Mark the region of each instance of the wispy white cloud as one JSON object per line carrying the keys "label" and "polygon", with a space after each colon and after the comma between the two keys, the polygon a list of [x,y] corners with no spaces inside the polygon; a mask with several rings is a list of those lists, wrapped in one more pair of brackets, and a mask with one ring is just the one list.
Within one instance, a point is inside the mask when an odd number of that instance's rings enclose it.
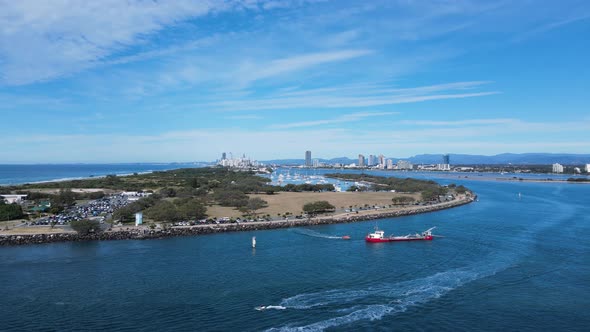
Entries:
{"label": "wispy white cloud", "polygon": [[359,121],[366,118],[379,117],[400,114],[396,112],[360,112],[358,113],[345,114],[335,118],[331,119],[327,119],[311,121],[306,121],[283,124],[276,124],[270,127],[277,129],[297,128],[304,127],[306,128],[315,126],[337,124]]}
{"label": "wispy white cloud", "polygon": [[223,38],[221,35],[214,35],[186,42],[181,44],[144,51],[128,55],[102,61],[100,66],[122,65],[135,62],[139,62],[157,58],[163,58],[168,56],[181,54],[210,47]]}
{"label": "wispy white cloud", "polygon": [[50,108],[48,109],[65,108],[70,105],[71,101],[63,97],[55,97],[31,94],[27,95],[12,93],[0,93],[0,110],[5,109],[13,109],[11,110],[22,108],[26,109],[35,108]]}
{"label": "wispy white cloud", "polygon": [[[151,70],[138,72],[123,68],[110,71],[106,74],[102,74],[93,84],[98,86],[95,90],[101,90],[100,80],[112,81],[107,90],[112,95],[135,99],[166,93],[170,91],[197,90],[201,92],[207,91],[207,99],[227,100],[229,95],[245,96],[256,82],[277,78],[289,81],[291,76],[304,75],[307,70],[372,54],[372,50],[358,50],[344,50],[325,52],[300,53],[286,57],[277,57],[270,59],[250,59],[246,55],[235,61],[224,59],[217,59],[211,56],[203,55],[177,56],[173,59],[160,63],[155,63]],[[136,61],[141,61],[156,55],[151,52],[141,54],[136,57],[127,57],[117,60],[126,63]],[[214,43],[214,47],[222,47],[222,40],[212,40],[205,41]],[[198,43],[186,45],[187,48],[200,47]],[[162,53],[172,53],[177,49],[165,49]],[[113,85],[118,87],[113,90]]]}
{"label": "wispy white cloud", "polygon": [[552,30],[557,29],[563,26],[571,24],[590,19],[590,12],[585,12],[581,13],[577,13],[574,15],[570,15],[569,17],[553,21],[553,22],[543,24],[523,33],[518,34],[511,40],[514,42],[519,42],[533,37]]}
{"label": "wispy white cloud", "polygon": [[448,121],[440,121],[418,120],[402,120],[395,123],[402,125],[423,126],[456,126],[479,125],[494,125],[501,124],[505,125],[518,123],[520,121],[516,119],[504,118],[498,119],[472,119],[468,120]]}
{"label": "wispy white cloud", "polygon": [[371,54],[374,51],[361,49],[362,50],[345,50],[326,52],[312,53],[293,56],[275,60],[265,63],[259,63],[243,62],[236,74],[235,79],[239,81],[242,85],[246,85],[252,82],[277,76],[307,69],[312,67],[329,63],[343,61]]}
{"label": "wispy white cloud", "polygon": [[[263,10],[268,7],[283,8],[303,5],[301,1],[266,2],[262,1],[236,0],[225,1],[221,0],[196,1],[190,0],[164,1],[148,1],[138,0],[120,1],[116,0],[90,1],[62,0],[49,3],[32,0],[13,1],[7,0],[0,0],[0,84],[9,85],[22,85],[56,79],[99,66],[122,64],[186,52],[208,45],[216,36],[215,32],[197,40],[168,45],[151,45],[150,37],[172,26],[178,25],[184,21],[222,12],[248,9]],[[305,61],[321,61],[321,59],[301,59],[301,63],[277,63],[276,71],[285,70],[289,66],[305,66]],[[132,49],[137,46],[143,46],[139,49]]]}
{"label": "wispy white cloud", "polygon": [[281,91],[278,95],[282,97],[307,96],[311,94],[320,95],[329,95],[335,93],[339,93],[343,95],[369,95],[392,94],[408,96],[424,95],[425,94],[452,90],[459,91],[473,90],[485,85],[493,83],[492,81],[468,81],[464,82],[455,82],[404,88],[397,86],[392,83],[385,82],[377,83],[373,82],[345,85],[334,85],[329,87],[312,89],[303,89],[293,88],[287,91]]}
{"label": "wispy white cloud", "polygon": [[262,119],[263,117],[259,115],[251,114],[247,114],[249,115],[240,115],[226,116],[223,118],[230,120],[251,120]]}
{"label": "wispy white cloud", "polygon": [[292,91],[263,98],[242,98],[238,100],[225,100],[198,105],[212,110],[237,111],[292,109],[325,108],[357,108],[420,102],[438,100],[470,98],[498,94],[498,91],[478,91],[466,92],[465,89],[472,89],[486,83],[484,82],[460,82],[403,89],[387,87],[382,85],[369,87],[362,89],[356,89],[345,86],[341,91],[339,86],[333,86],[329,88]]}
{"label": "wispy white cloud", "polygon": [[350,45],[354,41],[359,38],[362,34],[361,30],[357,28],[358,29],[351,29],[339,32],[333,34],[329,34],[321,41],[324,45],[337,47],[341,47],[344,45]]}
{"label": "wispy white cloud", "polygon": [[211,12],[228,8],[223,2],[202,2],[183,0],[170,2],[142,1],[137,0],[125,1],[110,0],[98,1],[62,1],[42,2],[33,0],[13,1],[0,1],[0,47],[2,79],[3,84],[16,85],[48,80],[67,75],[95,66],[108,57],[133,45],[145,43],[145,36],[161,30],[167,26],[191,17],[206,15]]}

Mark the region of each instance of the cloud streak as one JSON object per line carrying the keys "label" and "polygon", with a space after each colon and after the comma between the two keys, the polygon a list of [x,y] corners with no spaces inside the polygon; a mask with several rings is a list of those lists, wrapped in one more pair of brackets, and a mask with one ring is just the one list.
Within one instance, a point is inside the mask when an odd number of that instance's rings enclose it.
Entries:
{"label": "cloud streak", "polygon": [[212,110],[233,111],[271,110],[290,109],[360,108],[441,100],[470,98],[494,95],[500,93],[499,91],[492,91],[468,92],[463,90],[476,88],[486,82],[460,82],[453,83],[404,89],[397,89],[380,86],[369,87],[362,89],[331,87],[326,89],[310,90],[302,89],[297,91],[274,95],[264,98],[243,98],[236,100],[227,100],[202,104],[193,106],[205,107]]}
{"label": "cloud streak", "polygon": [[518,123],[519,121],[515,119],[505,118],[499,119],[473,119],[469,120],[449,121],[440,121],[418,120],[403,120],[396,123],[403,125],[422,126],[432,126],[436,127],[443,126],[455,126],[478,125],[492,125],[501,124],[506,125]]}
{"label": "cloud streak", "polygon": [[8,85],[20,85],[49,80],[72,74],[95,66],[117,52],[123,51],[134,45],[145,43],[144,37],[162,30],[167,26],[192,17],[202,16],[216,10],[224,10],[227,6],[221,3],[182,0],[171,2],[142,1],[134,0],[127,1],[107,0],[97,2],[75,1],[66,1],[41,2],[33,0],[1,1],[2,12],[0,16],[0,53],[3,59],[0,67],[3,73],[2,82]]}
{"label": "cloud streak", "polygon": [[341,124],[343,123],[360,121],[367,118],[375,117],[379,117],[400,114],[396,112],[361,112],[359,113],[354,113],[342,115],[336,118],[330,119],[297,122],[285,124],[279,124],[271,126],[271,128],[277,129],[300,128],[304,127],[305,128],[324,125]]}
{"label": "cloud streak", "polygon": [[512,39],[513,42],[521,42],[525,40],[541,34],[561,27],[567,25],[590,19],[590,12],[586,12],[572,16],[539,26],[533,29],[523,33],[519,34]]}
{"label": "cloud streak", "polygon": [[344,61],[371,54],[372,50],[346,50],[305,54],[274,60],[267,63],[261,64],[244,63],[235,75],[242,85],[247,85],[253,82],[270,78],[298,71],[306,70],[312,67],[334,62]]}

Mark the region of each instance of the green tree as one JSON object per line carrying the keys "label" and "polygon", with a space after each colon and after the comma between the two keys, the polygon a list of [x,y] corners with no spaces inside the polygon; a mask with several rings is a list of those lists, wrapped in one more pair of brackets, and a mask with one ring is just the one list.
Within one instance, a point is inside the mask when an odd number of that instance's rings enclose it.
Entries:
{"label": "green tree", "polygon": [[23,218],[24,216],[21,206],[15,203],[10,204],[6,204],[1,198],[0,201],[0,221],[6,221],[10,220]]}
{"label": "green tree", "polygon": [[100,223],[99,222],[95,220],[90,220],[85,219],[81,220],[74,220],[70,222],[70,226],[78,233],[82,235],[85,235],[91,233],[97,233],[101,231]]}
{"label": "green tree", "polygon": [[119,184],[123,181],[120,178],[113,174],[109,175],[107,175],[103,180],[103,181],[106,186],[110,186],[111,187]]}
{"label": "green tree", "polygon": [[401,205],[410,204],[416,201],[415,200],[413,197],[409,196],[397,196],[393,198],[392,201],[395,205]]}
{"label": "green tree", "polygon": [[204,204],[200,200],[196,199],[178,199],[175,203],[180,218],[185,219],[202,219],[206,217],[206,208]]}
{"label": "green tree", "polygon": [[268,202],[258,197],[254,197],[249,199],[245,207],[249,214],[254,215],[255,217],[257,209],[258,210],[264,208],[268,206]]}
{"label": "green tree", "polygon": [[225,206],[231,206],[239,208],[247,205],[248,201],[248,196],[242,192],[238,191],[226,190],[215,190],[214,197],[220,205]]}
{"label": "green tree", "polygon": [[75,203],[76,197],[75,193],[73,193],[71,189],[67,188],[61,188],[58,194],[59,195],[54,196],[52,200],[52,207],[54,204],[63,207],[67,207],[72,205]]}
{"label": "green tree", "polygon": [[181,217],[175,205],[171,201],[162,200],[157,203],[153,206],[145,210],[145,216],[149,218],[158,221],[176,221],[182,218]]}
{"label": "green tree", "polygon": [[155,194],[139,199],[139,200],[118,209],[113,212],[113,218],[122,222],[131,222],[135,219],[134,214],[138,212],[142,211],[156,204],[159,200],[161,196]]}
{"label": "green tree", "polygon": [[468,189],[463,186],[464,185],[460,185],[456,187],[455,191],[459,194],[464,194],[467,190]]}
{"label": "green tree", "polygon": [[327,201],[318,201],[314,202],[306,203],[303,207],[303,211],[308,214],[314,215],[319,213],[332,212],[335,210],[335,206],[330,203]]}
{"label": "green tree", "polygon": [[177,193],[175,189],[167,187],[168,188],[164,188],[159,191],[159,194],[164,197],[176,197]]}

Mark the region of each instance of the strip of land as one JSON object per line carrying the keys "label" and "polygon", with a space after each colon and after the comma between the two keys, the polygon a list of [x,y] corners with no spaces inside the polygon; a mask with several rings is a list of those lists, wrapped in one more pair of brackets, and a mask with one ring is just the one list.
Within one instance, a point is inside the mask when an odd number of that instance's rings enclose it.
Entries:
{"label": "strip of land", "polygon": [[170,227],[165,229],[151,229],[145,226],[119,227],[114,227],[110,230],[99,233],[93,233],[84,235],[73,232],[66,231],[51,233],[32,234],[28,233],[16,234],[3,232],[0,236],[0,246],[13,245],[39,244],[57,242],[104,240],[154,239],[167,237],[188,236],[240,231],[252,231],[341,223],[346,223],[404,216],[432,212],[459,206],[473,202],[476,197],[472,195],[457,195],[453,200],[445,202],[422,206],[416,205],[400,207],[372,209],[350,212],[336,213],[332,215],[302,219],[288,218],[279,220],[256,222],[248,222],[221,224]]}
{"label": "strip of land", "polygon": [[205,234],[226,231],[266,229],[366,220],[435,211],[467,203],[473,200],[473,194],[462,185],[443,186],[431,180],[371,176],[362,174],[330,174],[337,179],[354,181],[348,192],[337,192],[336,187],[323,181],[277,186],[270,184],[268,179],[249,172],[241,172],[224,168],[201,168],[197,169],[184,169],[125,177],[108,176],[101,179],[76,180],[62,183],[46,183],[5,188],[10,199],[22,201],[8,204],[0,201],[0,207],[8,221],[0,232],[0,244],[18,244],[69,241],[153,238],[168,236]]}

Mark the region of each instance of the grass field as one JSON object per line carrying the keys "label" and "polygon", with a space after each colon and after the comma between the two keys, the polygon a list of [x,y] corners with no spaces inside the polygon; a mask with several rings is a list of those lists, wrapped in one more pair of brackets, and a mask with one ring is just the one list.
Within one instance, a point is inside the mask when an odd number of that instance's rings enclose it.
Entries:
{"label": "grass field", "polygon": [[[336,207],[337,211],[348,208],[351,206],[364,206],[365,204],[382,206],[392,204],[392,198],[401,195],[389,192],[282,192],[272,195],[261,194],[257,195],[248,195],[252,198],[259,197],[268,202],[268,207],[257,211],[261,215],[270,214],[272,217],[289,212],[296,215],[301,213],[304,204],[316,201],[323,200],[327,201]],[[207,207],[207,214],[211,217],[239,217],[243,214],[234,208],[215,205],[211,207]],[[420,194],[405,194],[402,196],[412,196],[418,201]]]}
{"label": "grass field", "polygon": [[45,234],[51,234],[60,233],[75,232],[71,230],[64,230],[64,228],[58,227],[52,228],[49,226],[34,226],[32,227],[19,227],[11,228],[8,230],[1,229],[3,230],[0,233],[2,235],[22,235]]}

